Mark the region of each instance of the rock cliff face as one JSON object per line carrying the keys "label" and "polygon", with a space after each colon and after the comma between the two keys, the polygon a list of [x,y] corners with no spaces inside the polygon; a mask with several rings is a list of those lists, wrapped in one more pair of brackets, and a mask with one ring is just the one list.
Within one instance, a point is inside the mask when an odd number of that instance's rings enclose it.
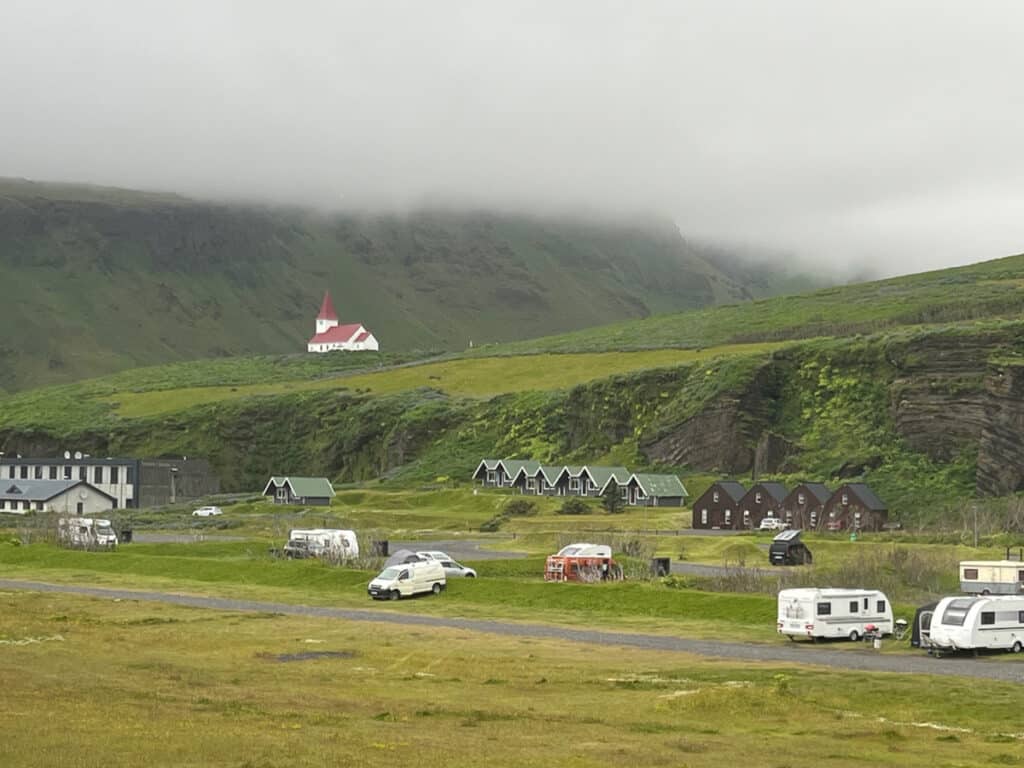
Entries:
{"label": "rock cliff face", "polygon": [[1024,392],[1024,361],[994,365],[990,369],[986,381],[985,423],[980,436],[977,470],[977,495],[982,496],[1004,495],[1024,490]]}

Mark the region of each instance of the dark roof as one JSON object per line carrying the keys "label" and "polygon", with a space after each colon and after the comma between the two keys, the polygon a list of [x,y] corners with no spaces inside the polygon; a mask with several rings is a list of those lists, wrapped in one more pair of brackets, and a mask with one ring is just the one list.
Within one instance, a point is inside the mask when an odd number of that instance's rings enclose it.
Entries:
{"label": "dark roof", "polygon": [[734,501],[738,501],[746,494],[746,490],[742,484],[734,481],[719,481],[711,485],[708,490],[718,489],[724,492]]}
{"label": "dark roof", "polygon": [[84,457],[80,459],[59,457],[55,458],[33,458],[11,457],[5,456],[0,459],[0,465],[57,466],[108,466],[115,465],[119,466],[139,463],[140,459],[130,458],[112,458]]}
{"label": "dark roof", "polygon": [[9,500],[40,501],[45,502],[80,486],[84,486],[112,501],[117,501],[114,497],[85,481],[68,479],[59,480],[37,479],[12,479],[4,480],[0,479],[0,499]]}
{"label": "dark roof", "polygon": [[856,495],[867,508],[874,511],[887,511],[887,507],[867,484],[863,483],[850,483],[843,486]]}
{"label": "dark roof", "polygon": [[760,482],[751,487],[749,492],[759,487],[761,488],[776,501],[781,503],[785,499],[789,492],[783,484],[775,482]]}
{"label": "dark roof", "polygon": [[833,494],[823,483],[809,482],[805,482],[794,488],[794,492],[801,487],[806,488],[819,502],[824,503]]}

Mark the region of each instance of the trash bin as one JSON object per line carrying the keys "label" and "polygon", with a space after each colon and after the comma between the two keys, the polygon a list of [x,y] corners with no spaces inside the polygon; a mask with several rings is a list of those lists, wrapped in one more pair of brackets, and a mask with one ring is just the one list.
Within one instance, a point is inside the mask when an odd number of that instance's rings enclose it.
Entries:
{"label": "trash bin", "polygon": [[131,543],[133,538],[133,530],[129,528],[130,529],[122,529],[120,537],[120,543]]}
{"label": "trash bin", "polygon": [[388,540],[373,540],[371,548],[374,556],[378,556],[387,557],[389,554],[389,544]]}
{"label": "trash bin", "polygon": [[670,557],[656,557],[651,559],[650,564],[650,570],[652,575],[656,577],[661,577],[668,576],[670,572]]}

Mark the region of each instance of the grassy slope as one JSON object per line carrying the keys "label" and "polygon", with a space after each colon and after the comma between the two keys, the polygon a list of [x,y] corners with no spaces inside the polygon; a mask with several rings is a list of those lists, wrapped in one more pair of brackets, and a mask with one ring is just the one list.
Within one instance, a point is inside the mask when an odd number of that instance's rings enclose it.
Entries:
{"label": "grassy slope", "polygon": [[0,327],[18,329],[0,342],[0,387],[10,390],[92,376],[130,367],[206,357],[302,351],[324,289],[329,287],[343,320],[359,320],[372,329],[386,350],[465,349],[468,344],[516,339],[579,328],[610,320],[739,300],[809,284],[765,269],[740,268],[685,243],[670,224],[654,221],[600,224],[574,220],[435,211],[399,216],[319,215],[291,209],[202,203],[167,195],[0,180],[0,284],[20,301],[0,303]]}

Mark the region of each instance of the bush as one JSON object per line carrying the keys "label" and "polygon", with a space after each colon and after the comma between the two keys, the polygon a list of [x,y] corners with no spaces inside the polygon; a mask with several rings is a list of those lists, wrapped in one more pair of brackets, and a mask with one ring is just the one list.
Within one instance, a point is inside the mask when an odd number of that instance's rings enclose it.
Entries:
{"label": "bush", "polygon": [[566,515],[584,515],[589,514],[593,511],[591,506],[579,498],[569,498],[564,503],[561,508],[557,510],[557,514]]}
{"label": "bush", "polygon": [[503,507],[502,514],[507,517],[520,516],[531,516],[537,514],[536,504],[534,501],[526,499],[514,499],[507,502]]}
{"label": "bush", "polygon": [[501,526],[507,519],[504,515],[499,514],[486,521],[480,525],[479,530],[482,532],[497,532]]}

